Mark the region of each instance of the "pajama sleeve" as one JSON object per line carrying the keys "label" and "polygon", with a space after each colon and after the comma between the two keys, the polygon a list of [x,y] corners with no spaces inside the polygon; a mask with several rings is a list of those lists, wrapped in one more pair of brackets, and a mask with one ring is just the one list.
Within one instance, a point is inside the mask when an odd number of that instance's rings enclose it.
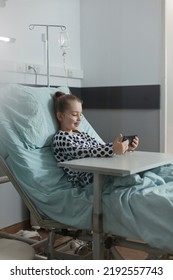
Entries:
{"label": "pajama sleeve", "polygon": [[88,157],[111,157],[113,154],[113,149],[112,147],[113,143],[101,144],[97,142],[94,138],[92,138],[87,134],[80,134],[82,135],[78,138],[74,139],[74,137],[68,134],[58,138],[59,153],[59,157],[62,158],[64,154],[66,154],[68,158],[75,159],[83,158]]}

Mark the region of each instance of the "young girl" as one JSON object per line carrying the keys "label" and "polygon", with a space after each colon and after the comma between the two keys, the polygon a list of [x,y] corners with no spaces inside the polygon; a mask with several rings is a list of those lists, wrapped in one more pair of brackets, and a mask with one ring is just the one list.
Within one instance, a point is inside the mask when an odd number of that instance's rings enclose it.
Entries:
{"label": "young girl", "polygon": [[[77,130],[80,124],[82,117],[82,101],[77,97],[71,94],[64,94],[60,92],[56,92],[54,98],[54,105],[56,117],[58,121],[59,129],[53,138],[53,150],[55,158],[59,162],[87,157],[111,157],[115,154],[121,155],[127,151],[132,151],[136,149],[138,145],[138,138],[136,135],[133,141],[131,146],[127,145],[129,144],[128,140],[122,142],[122,133],[117,137],[114,142],[103,144],[97,142],[95,138],[90,137],[87,133],[81,132]],[[93,174],[84,172],[75,171],[68,168],[64,168],[69,180],[71,181],[74,186],[84,187],[85,186],[93,181]]]}

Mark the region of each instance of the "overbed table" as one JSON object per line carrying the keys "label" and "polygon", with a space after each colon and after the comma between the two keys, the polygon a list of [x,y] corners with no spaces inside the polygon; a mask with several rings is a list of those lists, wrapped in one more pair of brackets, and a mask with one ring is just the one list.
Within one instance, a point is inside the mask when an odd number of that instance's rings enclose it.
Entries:
{"label": "overbed table", "polygon": [[98,259],[103,259],[103,250],[102,237],[103,233],[102,208],[102,199],[101,201],[102,194],[103,176],[106,175],[120,176],[124,176],[140,172],[166,164],[173,163],[173,154],[169,154],[152,152],[141,152],[136,151],[134,152],[128,152],[122,155],[117,155],[113,157],[109,158],[85,158],[62,162],[58,165],[62,167],[68,167],[77,170],[89,172],[93,173],[94,177],[94,198],[93,221],[93,259],[100,260]]}

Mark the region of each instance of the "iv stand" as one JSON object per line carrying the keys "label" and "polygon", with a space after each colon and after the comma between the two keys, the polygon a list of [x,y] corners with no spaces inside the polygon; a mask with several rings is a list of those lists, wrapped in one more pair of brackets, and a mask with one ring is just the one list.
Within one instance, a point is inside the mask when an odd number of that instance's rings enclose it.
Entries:
{"label": "iv stand", "polygon": [[66,26],[62,25],[54,25],[38,24],[30,24],[29,27],[30,30],[33,30],[35,26],[36,27],[40,26],[41,27],[45,27],[46,29],[46,56],[47,72],[47,86],[50,87],[50,60],[49,43],[49,28],[54,27],[59,28],[63,31],[67,30],[66,29]]}

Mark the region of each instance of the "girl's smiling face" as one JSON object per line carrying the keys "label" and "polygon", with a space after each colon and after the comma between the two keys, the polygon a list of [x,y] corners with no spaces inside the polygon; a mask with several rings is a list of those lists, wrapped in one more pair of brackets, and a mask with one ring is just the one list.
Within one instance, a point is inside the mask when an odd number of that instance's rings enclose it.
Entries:
{"label": "girl's smiling face", "polygon": [[75,130],[79,127],[82,116],[82,105],[80,102],[76,101],[71,101],[70,104],[69,109],[62,113],[61,112],[57,112],[57,118],[60,124],[60,130],[66,131],[69,132],[73,132],[73,130]]}

